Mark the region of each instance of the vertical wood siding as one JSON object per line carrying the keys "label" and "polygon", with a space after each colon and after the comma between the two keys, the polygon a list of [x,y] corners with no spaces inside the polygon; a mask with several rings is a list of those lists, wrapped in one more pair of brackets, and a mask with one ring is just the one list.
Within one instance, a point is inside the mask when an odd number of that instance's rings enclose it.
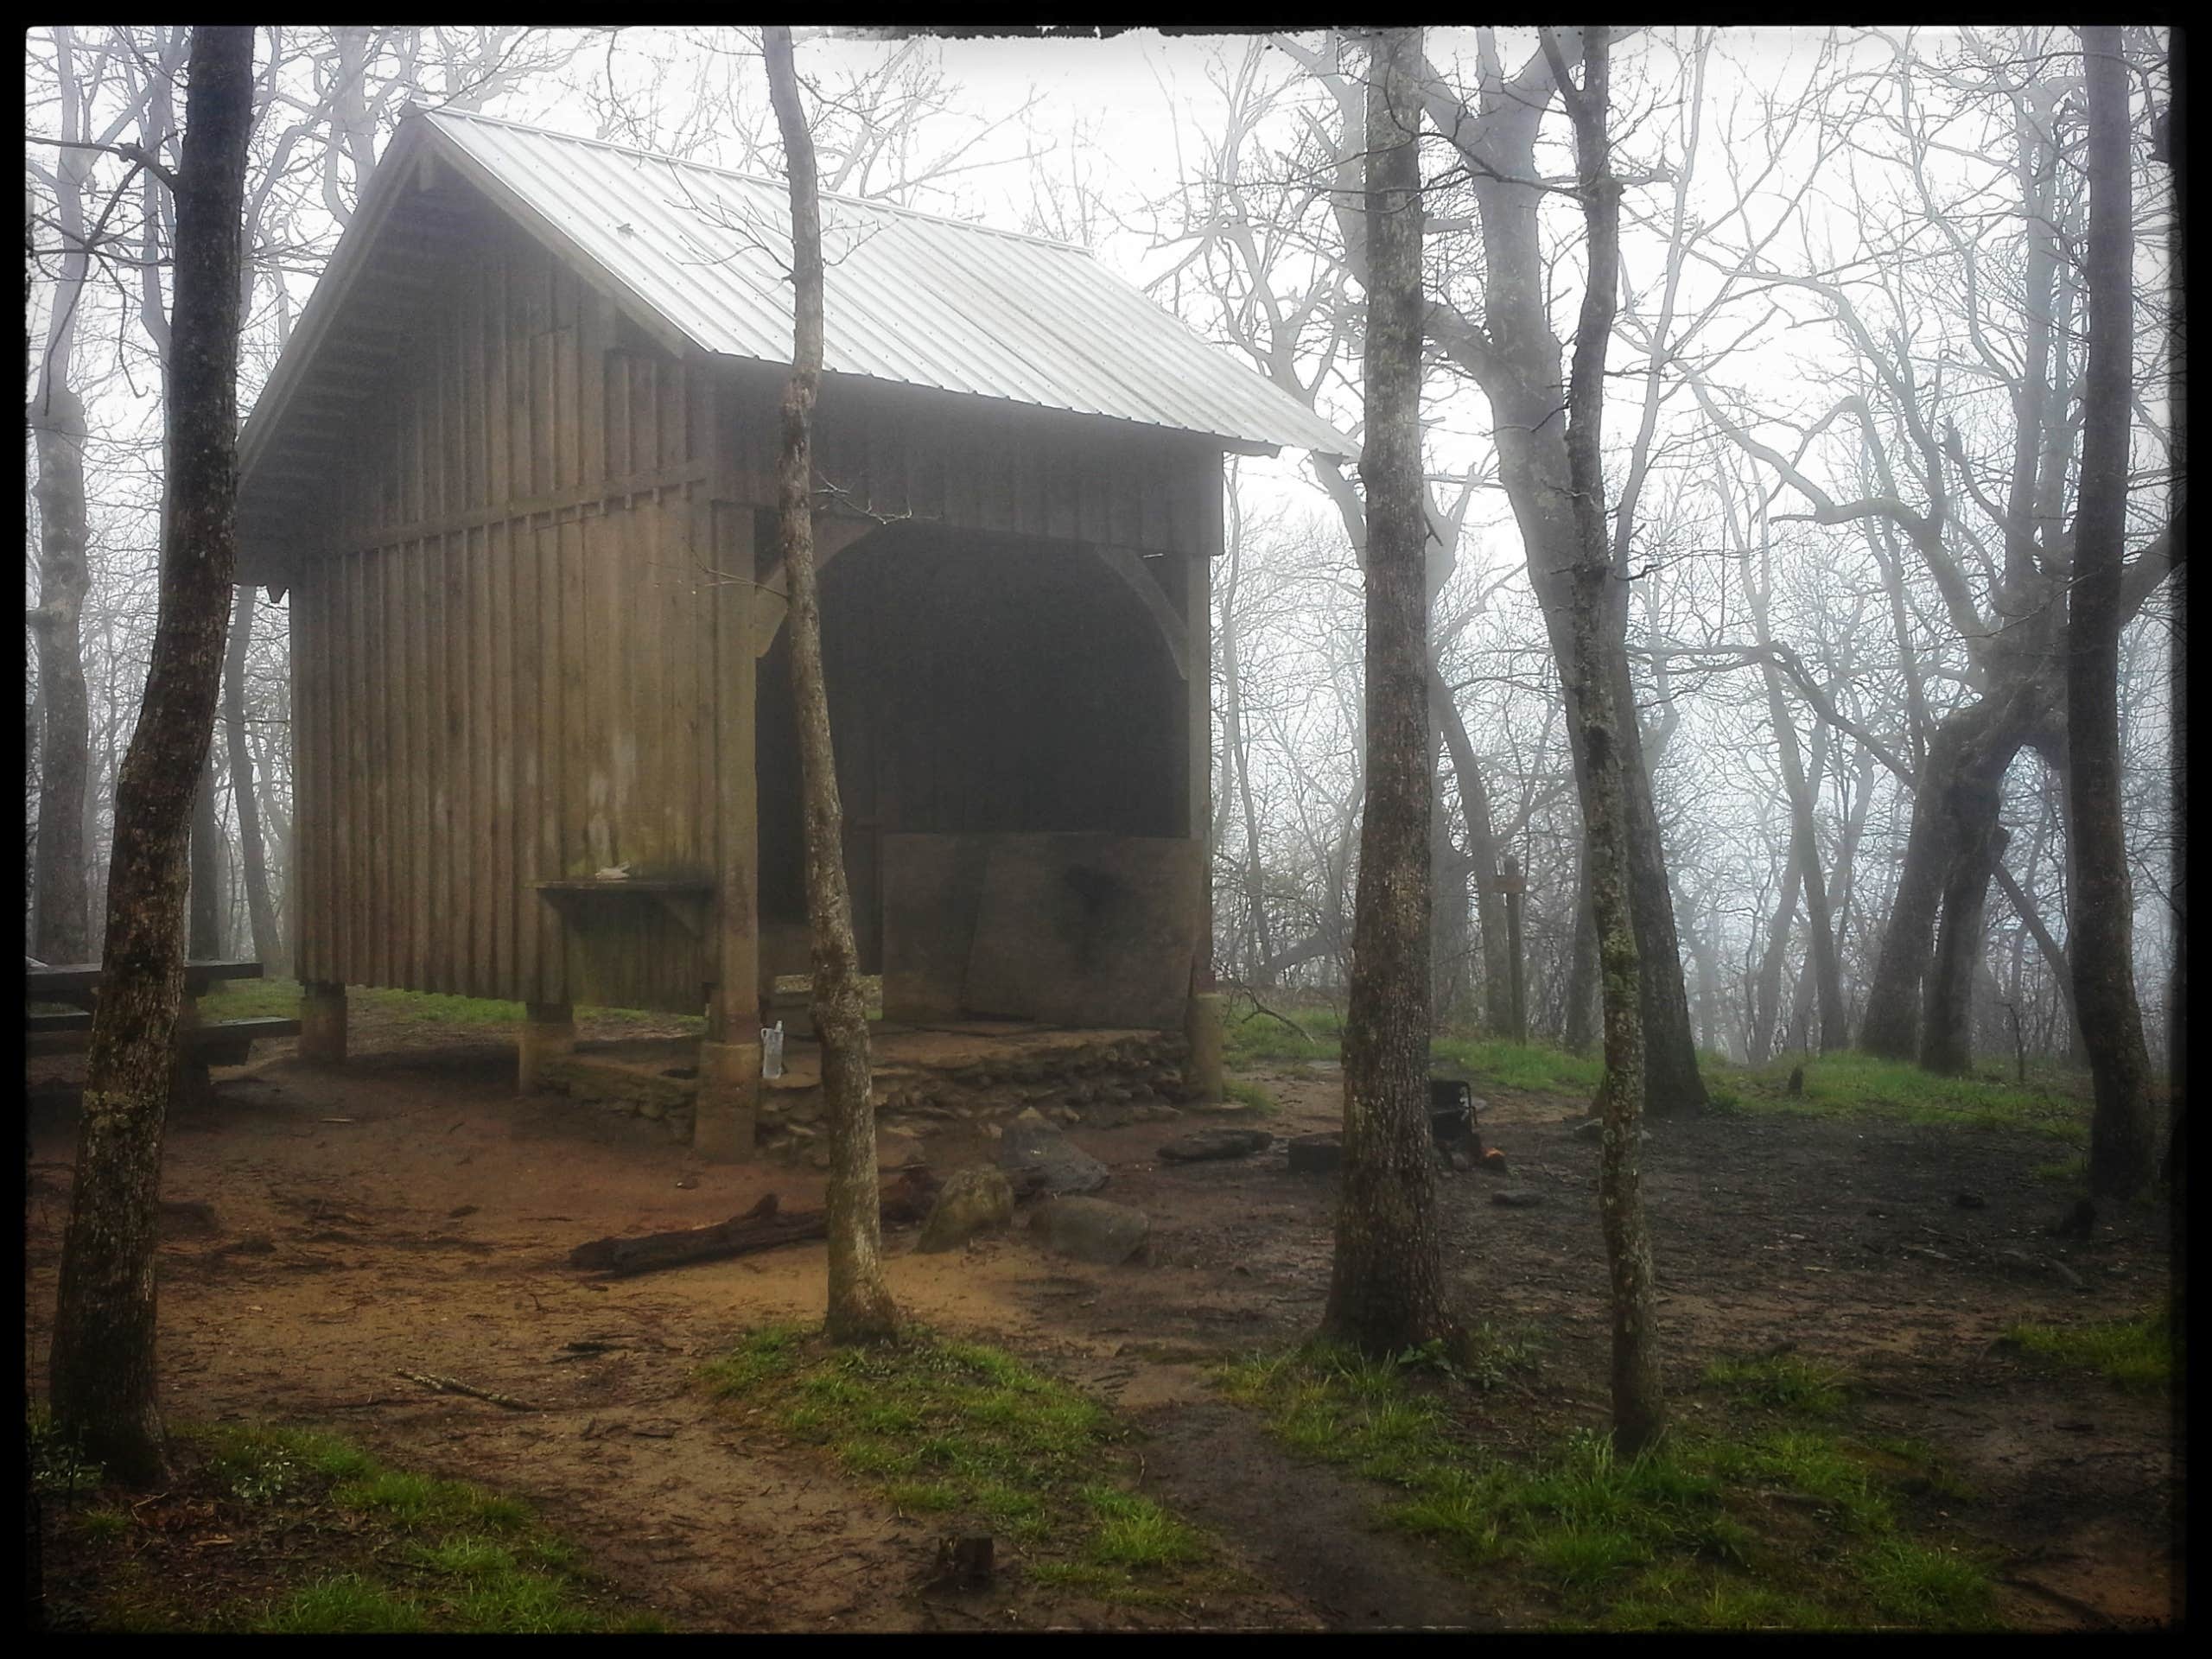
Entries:
{"label": "vertical wood siding", "polygon": [[701,768],[712,615],[687,533],[702,491],[691,377],[682,364],[614,351],[610,314],[533,242],[502,233],[470,250],[357,433],[356,459],[331,480],[327,556],[305,562],[296,587],[302,974],[316,979],[529,1001],[589,1000],[696,1012],[708,972],[690,932],[649,899],[592,899],[573,914],[592,934],[588,953],[575,950],[575,926],[530,884],[628,862],[634,874],[709,880],[715,851]]}
{"label": "vertical wood siding", "polygon": [[[726,394],[711,396],[705,371],[668,356],[537,244],[512,226],[488,224],[458,254],[381,390],[362,407],[343,463],[330,479],[294,583],[300,972],[310,978],[519,1000],[697,1010],[716,968],[701,938],[652,899],[590,898],[555,908],[531,884],[627,863],[634,875],[710,881],[716,864],[713,579],[700,552],[715,444],[728,458],[717,499],[772,506],[781,374],[768,365],[720,366]],[[1221,550],[1220,452],[1211,440],[846,379],[824,387],[817,443],[819,473],[848,498],[830,508],[937,518],[950,526],[1205,556]]]}

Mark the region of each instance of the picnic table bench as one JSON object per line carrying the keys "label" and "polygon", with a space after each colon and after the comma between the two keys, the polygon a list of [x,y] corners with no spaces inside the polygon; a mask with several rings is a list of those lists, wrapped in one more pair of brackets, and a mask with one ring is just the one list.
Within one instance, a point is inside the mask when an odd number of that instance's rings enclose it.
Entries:
{"label": "picnic table bench", "polygon": [[[248,1058],[253,1041],[296,1036],[301,1029],[298,1019],[261,1017],[202,1021],[198,1015],[198,1000],[218,982],[263,976],[263,964],[257,961],[204,959],[187,962],[179,1037],[181,1054],[203,1069],[208,1064],[240,1065]],[[50,965],[26,960],[26,1036],[28,1051],[34,1055],[80,1052],[89,1045],[92,1013],[103,975],[101,964]],[[65,1005],[51,1010],[28,1007],[38,1003]]]}

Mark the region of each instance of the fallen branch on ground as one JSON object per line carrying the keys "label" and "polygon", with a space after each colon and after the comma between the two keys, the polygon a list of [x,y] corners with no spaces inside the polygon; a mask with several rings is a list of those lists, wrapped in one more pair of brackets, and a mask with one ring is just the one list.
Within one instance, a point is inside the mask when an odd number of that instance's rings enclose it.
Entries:
{"label": "fallen branch on ground", "polygon": [[1224,981],[1231,988],[1242,994],[1250,1002],[1255,1012],[1274,1020],[1298,1035],[1311,1047],[1319,1046],[1314,1038],[1296,1022],[1263,1003],[1251,987],[1239,982]]}
{"label": "fallen branch on ground", "polygon": [[396,1371],[395,1375],[439,1393],[460,1394],[480,1399],[508,1409],[529,1412],[539,1411],[540,1408],[494,1391],[480,1389],[454,1378],[430,1374],[416,1373],[402,1369]]}
{"label": "fallen branch on ground", "polygon": [[[613,1276],[625,1276],[827,1237],[827,1211],[819,1210],[779,1213],[776,1196],[771,1192],[744,1214],[711,1226],[629,1237],[606,1236],[576,1247],[568,1258],[571,1268],[601,1270]],[[926,1214],[939,1183],[925,1167],[910,1166],[880,1185],[879,1199],[882,1221],[888,1225],[919,1222]]]}

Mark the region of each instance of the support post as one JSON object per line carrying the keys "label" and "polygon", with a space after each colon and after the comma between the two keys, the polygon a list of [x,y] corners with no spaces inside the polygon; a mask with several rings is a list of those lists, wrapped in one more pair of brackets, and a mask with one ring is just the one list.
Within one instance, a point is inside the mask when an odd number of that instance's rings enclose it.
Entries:
{"label": "support post", "polygon": [[1203,553],[1186,557],[1183,611],[1186,645],[1187,766],[1185,833],[1194,843],[1197,868],[1192,967],[1185,1025],[1190,1055],[1188,1081],[1194,1100],[1217,1103],[1226,1098],[1223,1051],[1222,1010],[1214,968],[1211,852],[1213,728],[1211,703],[1211,559]]}
{"label": "support post", "polygon": [[346,996],[344,983],[311,980],[303,982],[300,1009],[301,1029],[297,1049],[301,1059],[314,1064],[339,1065],[346,1058],[347,1028]]}
{"label": "support post", "polygon": [[1227,1098],[1224,1049],[1223,995],[1214,990],[1194,992],[1189,999],[1186,1033],[1190,1058],[1186,1077],[1192,1100],[1217,1103]]}
{"label": "support post", "polygon": [[715,736],[717,867],[715,939],[715,978],[708,1007],[709,1030],[701,1046],[693,1137],[696,1153],[712,1161],[742,1161],[754,1152],[760,1080],[760,1015],[758,909],[758,791],[755,761],[757,669],[753,637],[756,570],[753,513],[732,502],[717,502],[702,510],[715,617]]}
{"label": "support post", "polygon": [[565,1002],[556,1003],[528,1002],[525,1006],[518,1046],[518,1095],[528,1096],[537,1092],[542,1085],[543,1070],[546,1061],[573,1052],[575,1039],[573,1004]]}

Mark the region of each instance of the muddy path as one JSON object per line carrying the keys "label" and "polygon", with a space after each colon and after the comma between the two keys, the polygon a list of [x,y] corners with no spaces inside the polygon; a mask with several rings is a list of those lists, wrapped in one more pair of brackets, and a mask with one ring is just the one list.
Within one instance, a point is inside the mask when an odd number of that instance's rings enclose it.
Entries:
{"label": "muddy path", "polygon": [[[1244,1592],[1179,1610],[1106,1606],[1009,1575],[981,1596],[927,1590],[938,1532],[844,1483],[759,1422],[711,1408],[691,1382],[696,1368],[749,1325],[819,1317],[823,1251],[817,1244],[609,1283],[569,1271],[567,1250],[598,1235],[699,1225],[735,1214],[772,1189],[788,1207],[820,1201],[813,1171],[702,1166],[654,1125],[555,1100],[513,1098],[511,1047],[408,1031],[333,1073],[278,1058],[223,1077],[211,1105],[177,1115],[168,1138],[162,1313],[164,1376],[178,1417],[323,1425],[425,1471],[474,1478],[531,1499],[632,1591],[693,1628],[909,1630],[1064,1627],[1464,1627],[1478,1623],[1462,1584],[1425,1545],[1371,1528],[1372,1489],[1286,1458],[1204,1383],[1208,1360],[1294,1341],[1313,1329],[1326,1291],[1332,1192],[1326,1179],[1290,1173],[1281,1149],[1236,1162],[1170,1166],[1154,1156],[1173,1125],[1071,1132],[1113,1171],[1108,1194],[1154,1217],[1150,1263],[1107,1270],[1047,1258],[1020,1234],[928,1257],[894,1234],[888,1275],[909,1313],[937,1328],[1005,1344],[1100,1395],[1139,1429],[1147,1488],[1223,1539],[1248,1576]],[[2005,1552],[2004,1617],[2024,1629],[2127,1624],[2168,1612],[2171,1427],[2161,1405],[1992,1347],[2008,1322],[2128,1312],[2165,1292],[2164,1217],[2148,1208],[2111,1217],[2086,1242],[2047,1237],[2059,1190],[2033,1177],[2050,1143],[1865,1122],[1715,1116],[1659,1125],[1645,1154],[1669,1385],[1692,1413],[1706,1363],[1789,1346],[1860,1378],[1869,1427],[1942,1446],[1978,1495],[1958,1521]],[[1493,1094],[1484,1127],[1511,1171],[1440,1178],[1449,1272],[1469,1318],[1540,1333],[1542,1363],[1531,1385],[1484,1395],[1483,1430],[1508,1452],[1605,1418],[1605,1328],[1592,1143],[1573,1132],[1575,1102]],[[66,1088],[33,1088],[26,1269],[28,1377],[42,1379],[75,1119]],[[1332,1124],[1338,1087],[1328,1075],[1273,1075],[1279,1133]],[[526,1414],[424,1391],[394,1375],[401,1370],[449,1375],[540,1408]],[[950,1132],[926,1142],[940,1171],[988,1154]]]}

